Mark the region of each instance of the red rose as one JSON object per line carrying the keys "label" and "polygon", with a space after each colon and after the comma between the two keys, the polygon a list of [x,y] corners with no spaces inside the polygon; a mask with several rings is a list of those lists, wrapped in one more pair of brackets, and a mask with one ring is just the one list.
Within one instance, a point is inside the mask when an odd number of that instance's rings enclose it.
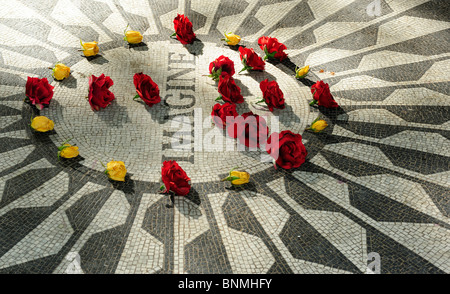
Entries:
{"label": "red rose", "polygon": [[159,94],[159,88],[157,84],[151,79],[151,77],[141,72],[135,74],[133,79],[135,87],[139,97],[149,106],[151,107],[161,101]]}
{"label": "red rose", "polygon": [[284,109],[285,108],[285,104],[284,95],[276,81],[271,81],[269,82],[268,79],[264,80],[260,83],[260,88],[263,94],[263,98],[269,108],[270,111],[273,111],[274,108],[280,109]]}
{"label": "red rose", "polygon": [[194,32],[193,31],[193,26],[192,24],[187,17],[183,15],[177,14],[177,17],[174,19],[173,24],[174,22],[175,33],[178,40],[183,44],[191,44],[195,40],[196,36]]}
{"label": "red rose", "polygon": [[187,175],[185,171],[181,168],[175,160],[165,161],[164,160],[162,168],[162,180],[166,189],[162,193],[167,193],[172,190],[176,195],[183,196],[187,195],[189,192],[191,187],[190,184],[190,179]]}
{"label": "red rose", "polygon": [[275,58],[281,61],[287,58],[287,54],[283,51],[287,49],[287,48],[284,44],[280,43],[276,38],[273,38],[264,36],[259,38],[258,43],[258,44],[262,50],[264,50],[265,54],[264,61],[268,58]]}
{"label": "red rose", "polygon": [[239,49],[240,54],[240,58],[244,66],[244,68],[240,71],[247,70],[264,70],[265,64],[264,60],[258,55],[256,54],[252,48],[245,48],[241,46]]}
{"label": "red rose", "polygon": [[226,73],[230,75],[230,76],[234,75],[235,71],[234,66],[234,62],[227,57],[223,55],[217,58],[217,59],[210,63],[209,68],[210,75],[214,80],[218,80],[220,75],[223,73]]}
{"label": "red rose", "polygon": [[251,111],[236,117],[233,124],[227,125],[227,131],[229,136],[233,138],[237,138],[241,144],[243,144],[248,147],[259,147],[266,143],[269,130],[266,123],[265,119],[256,114],[253,114]]}
{"label": "red rose", "polygon": [[231,117],[235,118],[238,114],[236,110],[236,104],[230,103],[226,102],[228,103],[226,103],[222,105],[219,103],[215,104],[212,111],[211,115],[214,121],[215,125],[223,129],[225,128],[227,120],[227,117]]}
{"label": "red rose", "polygon": [[43,78],[41,79],[32,77],[28,77],[26,85],[26,96],[33,105],[35,105],[42,110],[44,106],[49,104],[53,96],[53,91],[54,87],[49,84],[47,78]]}
{"label": "red rose", "polygon": [[279,133],[275,132],[271,134],[271,135],[267,141],[266,150],[276,161],[277,165],[285,169],[297,168],[302,165],[305,161],[307,154],[306,149],[302,142],[302,136],[299,134],[295,134],[288,130],[286,130]]}
{"label": "red rose", "polygon": [[92,75],[89,80],[89,95],[88,97],[92,110],[100,110],[100,108],[104,108],[110,104],[115,98],[114,94],[108,89],[114,84],[111,78],[103,74],[98,77]]}
{"label": "red rose", "polygon": [[312,105],[316,103],[320,106],[322,106],[328,108],[336,108],[340,106],[337,103],[334,99],[330,91],[329,86],[328,84],[323,82],[324,81],[320,81],[318,82],[317,82],[311,86],[311,91],[313,95],[314,100],[310,103]]}
{"label": "red rose", "polygon": [[222,74],[220,77],[218,87],[218,91],[221,95],[222,96],[216,99],[217,100],[222,99],[223,101],[231,103],[235,103],[239,104],[244,102],[244,98],[241,94],[241,89],[236,84],[234,80],[230,75],[226,74]]}

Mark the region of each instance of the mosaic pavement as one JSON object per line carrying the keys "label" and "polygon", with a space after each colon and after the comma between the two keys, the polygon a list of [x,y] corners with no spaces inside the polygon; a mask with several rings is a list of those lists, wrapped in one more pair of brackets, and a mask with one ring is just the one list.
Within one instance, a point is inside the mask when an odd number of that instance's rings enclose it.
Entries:
{"label": "mosaic pavement", "polygon": [[[0,15],[0,159],[0,273],[371,273],[377,270],[369,265],[378,258],[380,273],[450,273],[450,115],[449,2],[420,0],[244,0],[168,0],[2,0]],[[289,129],[302,135],[309,154],[304,165],[293,170],[274,169],[264,158],[263,152],[239,150],[239,146],[218,152],[228,140],[208,121],[218,86],[206,76],[209,63],[222,54],[232,59],[240,71],[239,53],[220,41],[223,31],[233,31],[243,37],[242,45],[254,48],[261,55],[256,40],[263,35],[276,37],[288,47],[289,60],[267,63],[266,72],[235,75],[247,103],[238,106],[238,112],[258,111],[251,102],[260,94],[259,82],[267,78],[277,80],[286,97],[287,108],[279,112],[263,113],[271,119],[278,118],[280,130]],[[36,134],[29,129],[30,116],[39,114],[23,102],[27,76],[47,77],[56,90],[50,106],[39,113],[55,120],[55,130],[48,134]],[[187,197],[171,197],[159,194],[161,162],[176,159],[192,179],[193,189]],[[114,79],[115,102],[100,112],[92,113],[86,99],[89,75],[103,73]],[[160,86],[163,102],[152,108],[131,99],[135,93],[131,78],[135,72],[148,73]],[[328,82],[341,111],[328,111],[308,106],[311,96],[309,87],[318,80]],[[197,39],[193,45],[184,46],[169,37],[173,32],[173,17],[183,12],[193,23]],[[99,161],[107,162],[112,159],[125,161],[129,174],[125,183],[115,183],[106,179]],[[252,181],[244,188],[235,189],[219,180],[234,166],[243,167],[252,174]],[[55,148],[68,138],[81,149],[81,158],[74,161],[58,161]],[[123,42],[123,32],[127,24],[144,34],[144,45],[130,47]],[[99,40],[100,56],[88,60],[78,52],[80,41]],[[71,67],[72,75],[63,82],[54,81],[48,68],[59,61]],[[303,131],[319,115],[330,124],[324,133],[314,134]],[[311,65],[311,72],[304,81],[293,79],[295,65]],[[174,137],[176,141],[195,138],[187,150],[173,150]],[[367,7],[378,3],[379,13],[368,13]]]}

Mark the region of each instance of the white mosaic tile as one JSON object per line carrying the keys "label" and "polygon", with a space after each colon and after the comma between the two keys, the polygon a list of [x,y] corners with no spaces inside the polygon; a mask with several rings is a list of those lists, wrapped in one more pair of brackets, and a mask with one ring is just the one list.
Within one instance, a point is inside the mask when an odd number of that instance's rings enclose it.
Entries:
{"label": "white mosaic tile", "polygon": [[208,194],[218,224],[220,228],[220,232],[233,273],[240,274],[247,274],[266,273],[271,267],[275,260],[271,253],[260,238],[228,227],[227,222],[223,213],[222,207],[229,193],[221,193],[217,194]]}
{"label": "white mosaic tile", "polygon": [[117,274],[152,274],[163,268],[164,254],[164,245],[157,239],[142,228],[143,223],[146,212],[149,207],[163,197],[161,194],[150,194],[144,193],[141,202],[123,252],[115,272]]}
{"label": "white mosaic tile", "polygon": [[47,207],[52,205],[68,192],[69,186],[69,177],[66,172],[62,172],[57,175],[32,191],[22,196],[16,200],[0,209],[0,216],[2,216],[10,211],[14,209],[20,208],[43,207]]}

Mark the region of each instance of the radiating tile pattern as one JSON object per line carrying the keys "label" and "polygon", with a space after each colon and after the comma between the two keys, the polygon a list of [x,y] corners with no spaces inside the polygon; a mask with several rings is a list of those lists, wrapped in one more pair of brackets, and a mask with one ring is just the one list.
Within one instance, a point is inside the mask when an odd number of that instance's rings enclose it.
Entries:
{"label": "radiating tile pattern", "polygon": [[[12,0],[3,2],[0,15],[0,125],[0,273],[118,273],[133,274],[226,273],[316,274],[325,273],[450,273],[450,78],[448,1],[410,0],[307,0],[244,0],[188,0],[167,1],[145,0]],[[266,118],[271,132],[289,129],[302,135],[308,154],[306,162],[299,168],[292,170],[275,169],[263,150],[245,150],[211,124],[210,113],[217,97],[217,84],[207,77],[209,63],[222,54],[235,61],[236,72],[242,68],[237,50],[220,41],[225,31],[232,31],[243,36],[242,44],[263,55],[256,41],[263,35],[276,37],[288,46],[289,59],[282,62],[267,62],[265,72],[235,74],[235,78],[247,102],[236,107],[240,114],[251,110]],[[192,191],[185,197],[159,194],[161,162],[176,159],[192,179]],[[111,76],[116,100],[104,110],[94,113],[86,100],[89,76],[103,74]],[[46,77],[55,88],[50,106],[40,111],[23,102],[27,77]],[[134,99],[133,75],[139,72],[148,73],[160,87],[162,102],[151,108]],[[277,80],[285,95],[287,108],[272,113],[254,103],[261,95],[259,84],[263,79]],[[310,85],[319,80],[327,82],[341,109],[331,110],[308,106],[311,99]],[[170,36],[173,32],[173,17],[182,12],[192,20],[197,39],[192,45],[184,46]],[[112,159],[125,161],[129,172],[125,182],[112,182],[104,175],[101,163]],[[251,172],[251,183],[239,188],[219,181],[236,165]],[[70,138],[80,148],[81,156],[73,160],[58,160],[56,154],[58,145]],[[30,118],[43,114],[55,121],[55,129],[48,133],[36,133],[29,128]],[[100,56],[85,59],[78,50],[80,40],[100,42]],[[72,67],[71,77],[61,82],[53,80],[50,69],[58,61]],[[144,44],[129,47],[123,40],[123,32],[127,26],[144,34]],[[330,125],[323,133],[315,134],[303,131],[319,115]],[[311,65],[311,73],[302,81],[294,79],[294,66]]]}

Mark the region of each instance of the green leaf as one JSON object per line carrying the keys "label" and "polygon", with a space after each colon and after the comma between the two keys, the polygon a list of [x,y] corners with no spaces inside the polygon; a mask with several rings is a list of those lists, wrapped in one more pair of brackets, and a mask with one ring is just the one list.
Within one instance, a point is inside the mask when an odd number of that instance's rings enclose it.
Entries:
{"label": "green leaf", "polygon": [[62,146],[58,147],[58,150],[61,151],[69,147],[70,146]]}
{"label": "green leaf", "polygon": [[215,101],[219,101],[222,100],[222,96],[219,96],[219,97],[215,99]]}

